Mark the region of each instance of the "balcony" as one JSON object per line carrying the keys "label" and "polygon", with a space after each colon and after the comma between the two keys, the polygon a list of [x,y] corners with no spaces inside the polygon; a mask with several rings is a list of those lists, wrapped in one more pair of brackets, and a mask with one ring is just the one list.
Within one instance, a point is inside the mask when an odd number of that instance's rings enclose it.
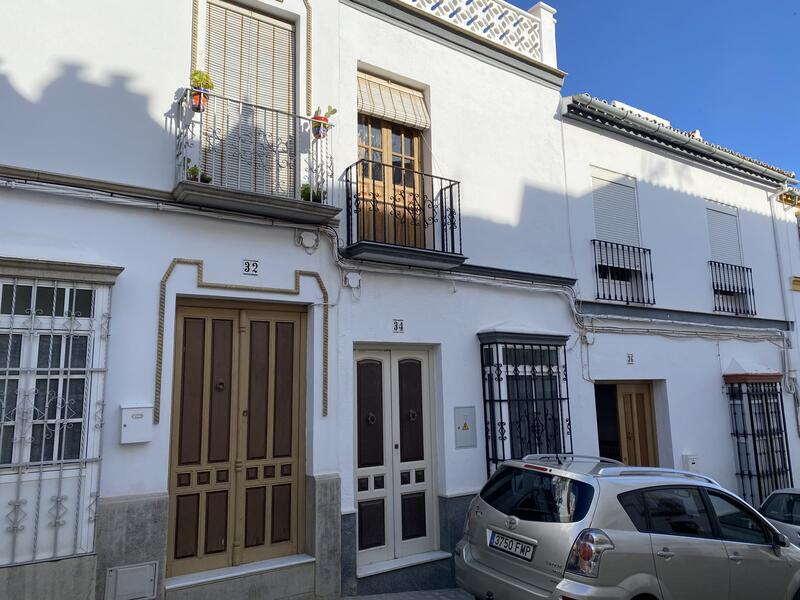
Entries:
{"label": "balcony", "polygon": [[176,106],[176,184],[173,195],[177,202],[203,207],[248,213],[291,222],[317,224],[329,223],[339,213],[339,209],[332,205],[334,186],[331,129],[325,138],[316,139],[312,132],[311,119],[206,92],[207,101],[203,112],[193,112],[191,104],[191,90],[185,90]]}
{"label": "balcony", "polygon": [[718,312],[732,313],[738,315],[756,315],[752,270],[746,267],[714,261],[709,261],[714,299],[714,310]]}
{"label": "balcony", "polygon": [[597,299],[621,302],[628,304],[641,304],[650,305],[655,304],[651,253],[649,249],[601,240],[592,240],[595,264]]}
{"label": "balcony", "polygon": [[347,206],[347,256],[353,258],[442,269],[451,269],[463,263],[460,211],[460,182],[404,168],[398,165],[389,165],[362,159],[347,169],[345,179]]}

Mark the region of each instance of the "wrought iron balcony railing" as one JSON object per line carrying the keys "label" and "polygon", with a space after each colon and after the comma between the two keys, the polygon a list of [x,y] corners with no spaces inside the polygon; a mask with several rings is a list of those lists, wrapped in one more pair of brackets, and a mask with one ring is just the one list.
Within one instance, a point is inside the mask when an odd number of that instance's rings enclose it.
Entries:
{"label": "wrought iron balcony railing", "polygon": [[348,246],[361,242],[369,242],[456,255],[462,255],[460,208],[460,182],[404,168],[398,165],[389,165],[362,159],[346,170],[347,222],[348,226],[347,237]]}
{"label": "wrought iron balcony railing", "polygon": [[598,299],[624,302],[628,304],[655,304],[651,253],[649,249],[612,242],[597,240],[592,240],[594,252],[597,296]]}
{"label": "wrought iron balcony railing", "polygon": [[326,129],[326,136],[317,139],[312,131],[311,120],[301,116],[205,92],[206,101],[202,112],[193,112],[191,102],[192,90],[186,89],[177,105],[176,182],[195,181],[226,190],[249,193],[277,199],[304,200],[320,204],[331,204],[334,176],[332,154],[332,129]]}
{"label": "wrought iron balcony railing", "polygon": [[711,272],[711,278],[714,295],[714,311],[732,313],[739,315],[756,315],[754,289],[751,268],[715,261],[709,261]]}

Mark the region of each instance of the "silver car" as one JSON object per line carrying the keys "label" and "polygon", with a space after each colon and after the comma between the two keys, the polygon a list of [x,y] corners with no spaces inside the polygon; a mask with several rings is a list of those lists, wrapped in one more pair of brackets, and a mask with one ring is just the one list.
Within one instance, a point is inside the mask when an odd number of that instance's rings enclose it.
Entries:
{"label": "silver car", "polygon": [[773,491],[762,504],[760,511],[766,518],[794,544],[800,546],[800,489],[789,488]]}
{"label": "silver car", "polygon": [[676,470],[629,467],[598,457],[538,455],[502,464],[469,506],[462,539],[454,551],[457,584],[480,600],[548,599],[555,600],[718,600],[800,600],[800,551],[751,507],[706,476]]}

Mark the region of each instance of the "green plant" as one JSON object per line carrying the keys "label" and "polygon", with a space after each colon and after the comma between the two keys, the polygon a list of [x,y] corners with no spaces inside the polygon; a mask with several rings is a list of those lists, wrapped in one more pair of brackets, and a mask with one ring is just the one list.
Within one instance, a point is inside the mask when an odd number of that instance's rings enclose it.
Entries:
{"label": "green plant", "polygon": [[214,84],[210,76],[207,72],[200,70],[192,70],[190,77],[190,83],[193,88],[204,89],[209,91],[214,89]]}
{"label": "green plant", "polygon": [[192,165],[186,169],[186,174],[188,179],[196,181],[199,175],[199,167],[196,165]]}
{"label": "green plant", "polygon": [[318,188],[312,189],[309,183],[305,183],[301,185],[300,193],[302,201],[312,201],[316,203],[321,203],[327,198],[327,191]]}
{"label": "green plant", "polygon": [[199,178],[201,183],[205,183],[207,184],[212,182],[212,177],[209,175],[204,171],[203,170],[200,174]]}
{"label": "green plant", "polygon": [[320,107],[317,108],[314,114],[314,118],[317,118],[321,116],[324,116],[326,119],[337,113],[337,109],[330,105],[329,104],[326,111],[323,115]]}

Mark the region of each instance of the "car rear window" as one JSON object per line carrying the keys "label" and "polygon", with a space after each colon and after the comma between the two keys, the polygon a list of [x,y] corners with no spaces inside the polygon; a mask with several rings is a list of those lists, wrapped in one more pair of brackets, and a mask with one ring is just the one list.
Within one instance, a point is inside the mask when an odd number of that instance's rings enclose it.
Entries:
{"label": "car rear window", "polygon": [[800,494],[776,493],[769,497],[762,508],[761,513],[768,518],[794,525],[800,525]]}
{"label": "car rear window", "polygon": [[501,466],[495,473],[480,492],[480,497],[498,511],[526,521],[568,523],[582,520],[586,515],[590,507],[594,493],[594,487],[584,482],[553,474],[507,466]]}

